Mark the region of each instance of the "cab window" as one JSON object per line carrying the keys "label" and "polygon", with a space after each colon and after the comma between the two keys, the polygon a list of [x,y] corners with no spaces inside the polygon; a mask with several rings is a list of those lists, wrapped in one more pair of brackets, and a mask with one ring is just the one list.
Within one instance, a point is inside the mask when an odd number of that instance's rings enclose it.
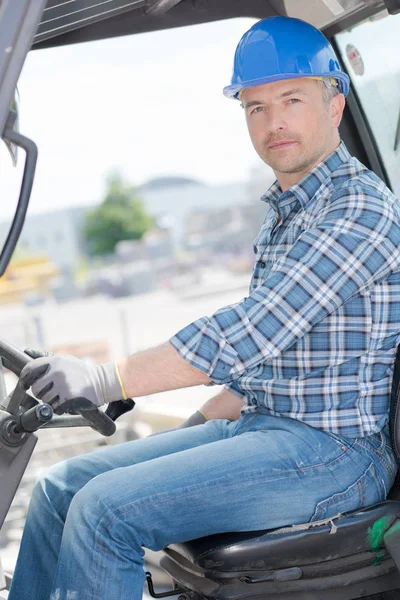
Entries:
{"label": "cab window", "polygon": [[387,13],[382,13],[373,20],[369,20],[349,30],[337,35],[336,39],[343,62],[351,78],[353,88],[357,94],[386,168],[394,193],[400,198],[400,47],[399,42],[400,20],[400,14],[388,17]]}

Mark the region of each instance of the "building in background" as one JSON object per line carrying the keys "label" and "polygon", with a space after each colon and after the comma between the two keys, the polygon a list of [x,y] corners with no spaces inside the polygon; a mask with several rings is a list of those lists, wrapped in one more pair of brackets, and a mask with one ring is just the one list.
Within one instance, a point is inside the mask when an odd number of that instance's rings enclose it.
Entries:
{"label": "building in background", "polygon": [[[205,250],[208,263],[216,253],[234,254],[238,255],[243,252],[251,252],[251,244],[262,222],[265,209],[259,198],[272,182],[270,171],[259,167],[252,172],[249,181],[220,185],[210,185],[183,177],[165,177],[152,179],[138,188],[138,196],[144,203],[146,210],[156,217],[157,225],[147,238],[144,244],[124,244],[115,253],[116,262],[125,263],[124,270],[128,269],[128,261],[132,264],[144,258],[159,265],[159,272],[163,271],[163,261],[171,264],[170,256],[180,248],[193,253]],[[90,259],[83,234],[85,215],[92,206],[81,206],[37,214],[27,214],[19,245],[28,255],[46,257],[57,267],[60,277],[54,288],[60,299],[74,296],[77,269],[82,261]],[[10,222],[0,222],[0,243],[3,244],[9,230]],[[139,252],[138,259],[134,256]]]}
{"label": "building in background", "polygon": [[261,164],[251,170],[249,179],[245,185],[232,186],[236,193],[232,202],[216,202],[197,207],[185,215],[183,221],[183,229],[181,233],[181,242],[184,248],[195,255],[205,263],[211,263],[215,261],[227,268],[234,271],[247,271],[254,262],[253,241],[260,229],[266,212],[266,205],[260,199],[275,179],[272,170],[265,165]]}
{"label": "building in background", "polygon": [[[73,276],[80,257],[86,253],[82,232],[84,218],[87,208],[81,207],[59,210],[38,214],[27,215],[19,243],[21,247],[28,254],[46,256],[57,266],[62,274],[68,276]],[[0,240],[3,245],[10,226],[10,221],[0,223]]]}
{"label": "building in background", "polygon": [[[190,179],[177,177],[165,177],[151,180],[138,188],[138,195],[143,201],[148,212],[160,219],[168,218],[174,244],[178,246],[182,240],[185,217],[195,209],[218,207],[223,208],[247,202],[247,184],[241,182],[233,184],[210,186]],[[21,246],[30,253],[49,256],[64,274],[73,272],[81,257],[87,257],[87,249],[83,235],[83,226],[86,212],[94,207],[84,206],[36,214],[28,214],[24,226],[20,240]],[[11,222],[0,222],[0,241],[4,242]]]}
{"label": "building in background", "polygon": [[167,215],[174,220],[172,235],[174,243],[177,248],[182,246],[186,217],[196,209],[203,210],[217,207],[222,209],[235,205],[244,204],[247,200],[247,183],[240,182],[220,185],[210,185],[190,179],[178,177],[165,177],[151,180],[138,189],[139,195],[145,203],[146,209],[152,214],[158,217]]}

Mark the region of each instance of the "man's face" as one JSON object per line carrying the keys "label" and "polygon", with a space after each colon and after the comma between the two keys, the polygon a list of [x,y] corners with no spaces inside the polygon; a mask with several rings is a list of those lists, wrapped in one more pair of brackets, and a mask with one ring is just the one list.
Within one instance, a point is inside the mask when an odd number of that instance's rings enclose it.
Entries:
{"label": "man's face", "polygon": [[[328,104],[324,100],[322,82],[306,78],[300,78],[275,82],[245,89],[242,94],[241,100],[245,111],[248,129],[254,148],[265,163],[272,167],[279,179],[281,174],[294,182],[337,147],[338,143],[338,135],[337,131],[344,105],[344,98],[342,94],[333,97]],[[297,178],[292,176],[289,174],[300,174]]]}

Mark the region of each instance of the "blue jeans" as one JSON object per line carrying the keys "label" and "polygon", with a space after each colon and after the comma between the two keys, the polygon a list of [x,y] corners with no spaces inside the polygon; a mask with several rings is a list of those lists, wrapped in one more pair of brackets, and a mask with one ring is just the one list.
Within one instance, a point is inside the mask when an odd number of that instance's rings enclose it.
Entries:
{"label": "blue jeans", "polygon": [[175,430],[143,439],[105,448],[58,464],[36,485],[30,505],[9,600],[141,600],[144,581],[143,547],[158,551],[171,543],[185,541],[220,532],[258,530],[323,519],[381,501],[385,498],[393,482],[396,470],[395,460],[383,434],[356,440],[329,434],[292,419],[253,413],[241,417],[238,421],[214,420],[192,428]]}

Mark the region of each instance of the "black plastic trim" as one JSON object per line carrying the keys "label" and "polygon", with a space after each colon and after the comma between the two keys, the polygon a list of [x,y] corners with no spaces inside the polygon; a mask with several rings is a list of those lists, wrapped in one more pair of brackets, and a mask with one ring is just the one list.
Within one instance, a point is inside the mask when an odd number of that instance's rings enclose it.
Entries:
{"label": "black plastic trim", "polygon": [[384,0],[387,9],[390,14],[393,15],[400,13],[400,0]]}
{"label": "black plastic trim", "polygon": [[0,132],[3,132],[14,95],[16,85],[27,54],[38,26],[46,1],[42,0],[9,0],[1,2],[0,21],[0,35],[2,52],[0,54]]}
{"label": "black plastic trim", "polygon": [[15,111],[10,111],[9,119],[6,123],[3,138],[25,151],[26,155],[25,165],[18,203],[12,223],[3,248],[0,255],[0,277],[3,275],[9,263],[21,233],[29,203],[34,180],[38,153],[37,146],[33,141],[14,130],[14,123],[16,116]]}

